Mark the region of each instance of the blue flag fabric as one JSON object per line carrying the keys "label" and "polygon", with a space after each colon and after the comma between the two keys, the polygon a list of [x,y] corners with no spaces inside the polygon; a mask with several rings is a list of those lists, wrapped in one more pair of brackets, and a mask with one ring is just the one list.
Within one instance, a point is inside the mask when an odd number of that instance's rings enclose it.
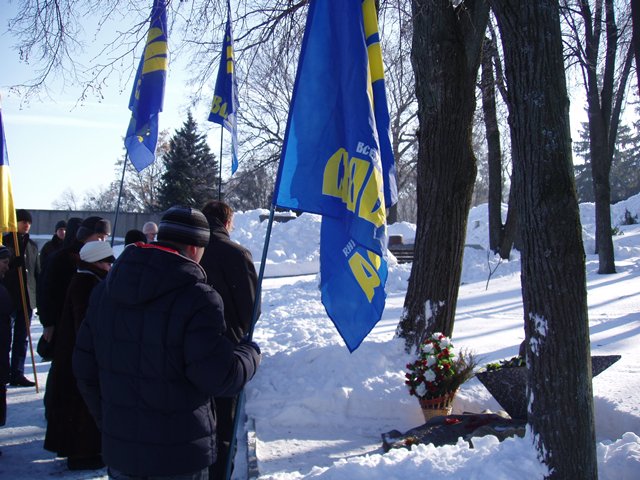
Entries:
{"label": "blue flag fabric", "polygon": [[235,173],[238,167],[237,146],[237,120],[236,113],[238,109],[237,78],[236,80],[235,67],[233,37],[232,33],[230,9],[229,8],[219,68],[214,91],[214,95],[208,120],[221,125],[231,134],[232,140],[232,174]]}
{"label": "blue flag fabric", "polygon": [[395,200],[395,173],[390,142],[381,53],[379,47],[374,0],[313,0],[310,6],[274,195],[274,205],[323,215],[320,244],[321,291],[323,304],[350,351],[355,350],[381,317],[384,307],[386,295],[384,288],[387,276],[386,253],[386,207]]}
{"label": "blue flag fabric", "polygon": [[[14,205],[7,147],[1,108],[0,106],[0,232],[17,232],[17,224]],[[0,235],[0,245],[2,242],[2,235]]]}
{"label": "blue flag fabric", "polygon": [[162,109],[166,76],[168,65],[167,24],[166,9],[164,0],[154,0],[151,16],[150,26],[144,51],[139,64],[129,104],[132,115],[125,139],[125,145],[130,159],[137,171],[141,171],[155,161],[155,151],[158,135],[158,116]]}

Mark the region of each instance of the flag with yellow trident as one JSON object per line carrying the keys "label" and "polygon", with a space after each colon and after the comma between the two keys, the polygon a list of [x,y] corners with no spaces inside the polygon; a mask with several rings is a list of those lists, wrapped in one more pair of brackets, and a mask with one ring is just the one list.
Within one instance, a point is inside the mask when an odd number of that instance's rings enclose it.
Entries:
{"label": "flag with yellow trident", "polygon": [[374,0],[311,0],[274,195],[274,205],[316,213],[322,215],[320,257],[321,297],[326,310],[350,351],[354,351],[382,316],[386,295],[384,289],[387,276],[386,247],[386,209],[397,201],[394,161],[389,136],[389,117],[384,87],[384,73]]}
{"label": "flag with yellow trident", "polygon": [[227,2],[228,15],[227,20],[220,62],[214,91],[214,95],[208,120],[221,125],[231,134],[232,146],[231,151],[232,155],[231,172],[235,173],[238,167],[237,128],[238,95],[237,80],[235,70],[234,45],[231,24],[231,15],[229,2]]}
{"label": "flag with yellow trident", "polygon": [[129,158],[139,172],[155,161],[155,151],[158,135],[158,117],[163,105],[164,88],[168,64],[167,27],[166,7],[164,0],[154,0],[153,6],[150,18],[150,26],[144,51],[140,61],[131,95],[129,105],[132,115],[125,139],[125,145]]}

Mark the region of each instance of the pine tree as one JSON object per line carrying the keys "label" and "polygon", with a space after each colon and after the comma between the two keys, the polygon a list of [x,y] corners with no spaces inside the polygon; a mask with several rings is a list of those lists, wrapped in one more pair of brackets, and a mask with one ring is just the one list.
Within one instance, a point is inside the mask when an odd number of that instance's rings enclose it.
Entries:
{"label": "pine tree", "polygon": [[197,124],[189,110],[186,120],[181,129],[177,130],[170,141],[169,150],[163,159],[166,170],[162,176],[159,192],[159,203],[162,209],[166,209],[174,205],[181,205],[201,208],[205,202],[218,196],[218,162],[208,146],[205,135],[198,132]]}
{"label": "pine tree", "polygon": [[594,202],[593,180],[591,175],[590,162],[591,155],[590,154],[588,131],[588,123],[582,121],[579,133],[580,139],[574,142],[573,149],[577,157],[582,157],[583,163],[579,164],[574,164],[574,173],[578,198],[580,203],[587,202]]}
{"label": "pine tree", "polygon": [[[640,192],[640,136],[637,132],[639,122],[635,122],[633,129],[625,125],[621,125],[618,132],[610,175],[611,200],[612,204],[625,199]],[[591,159],[589,147],[587,123],[583,123],[580,132],[580,140],[574,143],[574,151],[578,157],[582,157],[584,164],[574,165],[577,194],[580,202],[594,202],[594,194],[590,163]]]}

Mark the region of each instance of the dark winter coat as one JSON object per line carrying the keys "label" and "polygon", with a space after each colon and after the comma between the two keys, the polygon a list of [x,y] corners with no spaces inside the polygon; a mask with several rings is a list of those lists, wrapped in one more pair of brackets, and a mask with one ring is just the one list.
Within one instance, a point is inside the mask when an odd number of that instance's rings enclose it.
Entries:
{"label": "dark winter coat", "polygon": [[208,283],[221,295],[224,305],[224,315],[227,328],[227,336],[236,343],[249,331],[251,323],[257,288],[257,277],[251,253],[245,248],[231,240],[228,232],[217,218],[208,218],[210,226],[210,241],[200,262],[206,273]]}
{"label": "dark winter coat", "polygon": [[80,260],[79,252],[83,245],[83,243],[76,240],[72,243],[58,251],[53,253],[49,258],[42,273],[38,288],[39,295],[38,300],[38,310],[40,322],[44,327],[55,326],[62,314],[66,297],[67,290],[73,276],[77,270],[78,264]]}
{"label": "dark winter coat", "polygon": [[11,340],[11,313],[14,308],[8,292],[4,285],[0,284],[0,426],[5,425],[6,419],[6,385],[9,381],[10,371],[10,364],[9,360]]}
{"label": "dark winter coat", "polygon": [[48,376],[46,389],[48,393],[48,420],[44,448],[55,453],[60,457],[88,457],[100,454],[100,433],[78,390],[75,377],[72,371],[72,356],[78,330],[84,318],[92,289],[108,274],[105,270],[100,269],[93,264],[80,261],[78,270],[72,278],[67,293],[63,313],[55,327],[56,345],[54,356]]}
{"label": "dark winter coat", "polygon": [[236,395],[256,371],[260,358],[259,353],[249,344],[234,345],[224,335],[223,307],[221,298],[206,282],[205,273],[199,265],[162,244],[133,244],[125,248],[105,280],[94,289],[86,316],[78,333],[73,365],[79,388],[102,433],[102,452],[104,461],[109,467],[132,476],[173,475],[201,470],[216,462],[215,420],[210,399],[215,395]]}
{"label": "dark winter coat", "polygon": [[55,233],[50,240],[44,244],[40,251],[40,260],[41,268],[44,269],[48,259],[54,253],[59,250],[63,247],[64,240],[59,238]]}
{"label": "dark winter coat", "polygon": [[40,274],[40,264],[38,256],[38,248],[36,243],[29,238],[29,234],[17,234],[20,250],[20,255],[21,259],[16,258],[15,254],[16,252],[13,233],[8,233],[3,236],[3,244],[8,247],[11,253],[10,269],[6,274],[3,282],[9,292],[15,308],[21,311],[22,297],[20,286],[18,270],[22,269],[27,304],[27,308],[31,310],[36,309],[36,286],[38,278]]}

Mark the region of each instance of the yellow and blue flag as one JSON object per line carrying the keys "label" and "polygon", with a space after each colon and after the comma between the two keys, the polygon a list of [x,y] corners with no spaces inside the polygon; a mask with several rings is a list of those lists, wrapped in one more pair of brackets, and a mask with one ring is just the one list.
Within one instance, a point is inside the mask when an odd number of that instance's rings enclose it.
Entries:
{"label": "yellow and blue flag", "polygon": [[[1,106],[0,107],[0,232],[17,232],[17,224],[13,199],[11,180],[7,147]],[[2,241],[2,237],[0,234],[0,245]]]}
{"label": "yellow and blue flag", "polygon": [[168,65],[167,25],[165,0],[154,0],[151,16],[150,26],[144,51],[140,61],[131,95],[129,105],[132,115],[125,139],[125,144],[130,160],[139,172],[155,161],[155,152],[158,135],[158,115],[162,110],[165,84]]}
{"label": "yellow and blue flag", "polygon": [[235,72],[234,46],[231,25],[231,17],[229,3],[228,5],[228,14],[219,68],[214,91],[214,95],[208,120],[221,125],[231,134],[232,140],[232,164],[231,168],[232,174],[238,169],[237,145],[237,119],[236,115],[238,108],[237,80]]}
{"label": "yellow and blue flag", "polygon": [[350,351],[354,351],[379,320],[384,309],[386,294],[384,290],[387,276],[386,247],[386,210],[397,198],[394,163],[389,136],[389,118],[384,91],[384,77],[377,25],[377,16],[373,0],[311,0],[274,195],[274,205],[323,215],[320,244],[321,293],[324,306]]}

